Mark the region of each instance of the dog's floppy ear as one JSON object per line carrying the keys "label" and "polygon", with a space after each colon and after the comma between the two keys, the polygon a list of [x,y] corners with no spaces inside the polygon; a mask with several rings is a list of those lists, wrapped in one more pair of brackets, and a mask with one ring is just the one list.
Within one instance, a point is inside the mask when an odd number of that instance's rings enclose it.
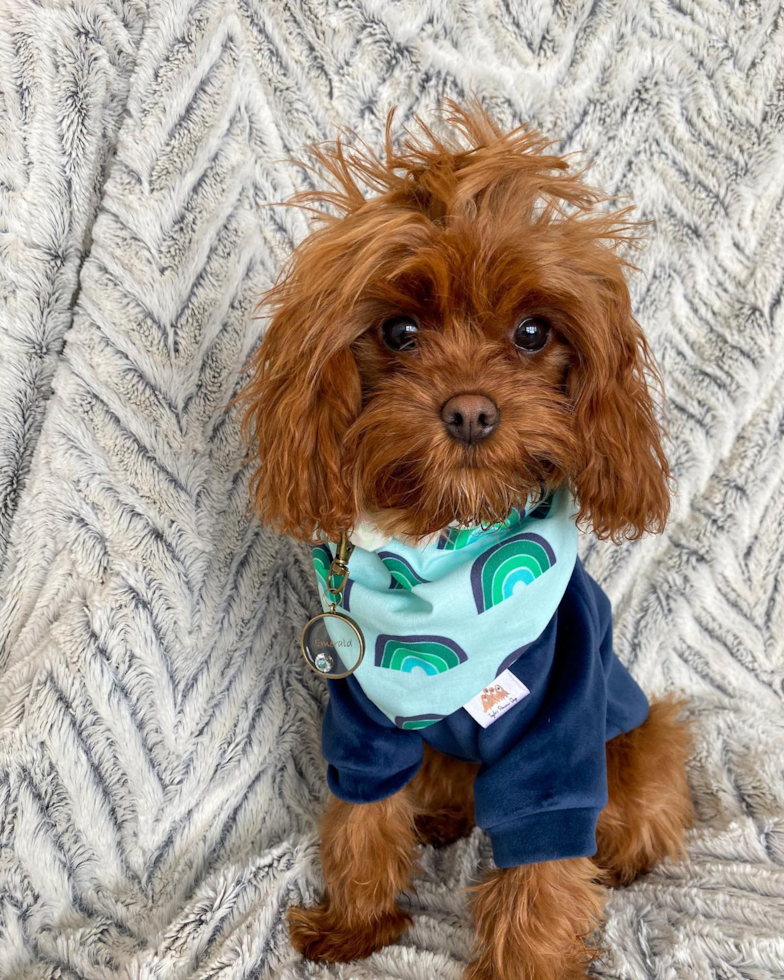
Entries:
{"label": "dog's floppy ear", "polygon": [[598,537],[615,540],[639,538],[645,531],[661,532],[670,511],[669,469],[662,445],[651,386],[659,390],[659,377],[641,329],[634,318],[621,262],[606,250],[600,276],[596,277],[589,329],[578,349],[578,361],[570,372],[569,383],[576,434],[582,449],[581,464],[572,476],[572,487],[580,508],[577,520],[589,521]]}
{"label": "dog's floppy ear", "polygon": [[357,367],[349,347],[335,342],[333,310],[305,302],[291,281],[272,295],[275,309],[267,331],[252,362],[252,376],[239,398],[246,406],[242,429],[247,443],[253,447],[256,468],[250,488],[255,510],[265,524],[301,540],[311,541],[316,530],[333,539],[352,526],[355,515],[350,476],[344,456],[345,433],[360,412],[361,388]]}

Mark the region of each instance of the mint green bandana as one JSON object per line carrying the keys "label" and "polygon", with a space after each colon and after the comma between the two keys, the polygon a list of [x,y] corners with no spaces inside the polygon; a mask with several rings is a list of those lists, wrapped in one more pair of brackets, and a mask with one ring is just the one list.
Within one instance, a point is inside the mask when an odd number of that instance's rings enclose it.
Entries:
{"label": "mint green bandana", "polygon": [[[363,631],[366,644],[365,656],[354,675],[368,697],[399,728],[420,729],[435,723],[462,707],[522,655],[526,646],[538,638],[559,606],[575,566],[578,544],[573,501],[567,489],[560,489],[528,513],[514,510],[506,521],[488,528],[446,529],[433,543],[414,548],[392,538],[376,547],[356,543],[349,564],[349,577],[343,597],[343,608]],[[327,573],[336,545],[318,544],[312,552],[321,590],[325,589]]]}

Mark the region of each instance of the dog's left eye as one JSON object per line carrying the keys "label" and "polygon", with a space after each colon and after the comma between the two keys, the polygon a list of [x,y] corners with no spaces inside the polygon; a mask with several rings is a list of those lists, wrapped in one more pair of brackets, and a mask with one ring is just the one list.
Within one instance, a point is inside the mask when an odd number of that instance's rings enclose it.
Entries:
{"label": "dog's left eye", "polygon": [[382,325],[382,335],[386,346],[395,351],[407,351],[416,348],[416,339],[419,328],[415,320],[408,316],[396,316],[385,321]]}
{"label": "dog's left eye", "polygon": [[515,328],[513,339],[515,346],[525,353],[534,353],[542,350],[547,343],[551,332],[551,327],[547,320],[540,317],[525,317],[520,320]]}

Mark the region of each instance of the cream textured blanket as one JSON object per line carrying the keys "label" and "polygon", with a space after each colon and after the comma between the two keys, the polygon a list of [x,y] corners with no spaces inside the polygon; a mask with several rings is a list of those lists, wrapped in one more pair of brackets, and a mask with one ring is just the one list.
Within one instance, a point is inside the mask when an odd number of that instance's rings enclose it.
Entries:
{"label": "cream textured blanket", "polygon": [[261,206],[306,185],[308,175],[282,160],[344,123],[377,142],[389,105],[428,116],[442,97],[476,92],[505,125],[527,120],[594,163],[594,182],[632,197],[653,224],[633,298],[665,373],[678,498],[668,534],[619,549],[584,540],[582,556],[615,602],[617,651],[648,691],[686,691],[698,738],[690,775],[698,813],[685,864],[662,867],[610,899],[601,977],[693,980],[784,977],[784,311],[782,307],[784,236],[784,15],[776,2],[422,0],[0,0],[0,929],[1,980],[247,980],[270,977],[458,980],[472,940],[463,889],[490,858],[482,833],[444,850],[423,852],[408,935],[362,964],[328,968],[300,962],[287,943],[285,907],[317,896],[321,883],[314,828],[325,790],[318,735],[325,690],[299,661],[297,631],[317,602],[305,550],[261,531],[247,516],[247,482],[235,413],[226,409],[262,325],[253,319],[254,302],[307,227],[300,213]]}

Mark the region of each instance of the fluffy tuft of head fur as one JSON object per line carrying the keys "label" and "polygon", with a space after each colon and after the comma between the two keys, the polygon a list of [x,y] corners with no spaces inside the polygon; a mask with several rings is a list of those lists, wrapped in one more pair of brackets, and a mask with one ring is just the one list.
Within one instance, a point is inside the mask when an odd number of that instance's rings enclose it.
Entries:
{"label": "fluffy tuft of head fur", "polygon": [[[290,203],[313,211],[318,228],[296,248],[278,280],[261,302],[271,317],[241,398],[245,402],[244,430],[258,463],[252,487],[257,513],[272,527],[306,541],[318,533],[332,539],[367,515],[389,532],[419,539],[452,523],[490,523],[504,518],[512,505],[546,488],[568,483],[579,505],[578,519],[614,541],[662,529],[669,511],[668,473],[653,397],[659,380],[645,339],[633,316],[619,244],[636,239],[629,207],[609,213],[597,207],[607,199],[583,181],[540,135],[521,127],[505,133],[476,102],[465,109],[450,101],[445,115],[456,135],[438,136],[422,121],[395,146],[389,112],[383,158],[356,138],[352,145],[341,139],[311,148],[310,168],[325,178],[325,188],[295,196]],[[470,446],[450,438],[439,416],[445,401],[459,393],[480,393],[495,400],[501,421],[491,438]],[[553,330],[547,347],[536,355],[521,354],[511,341],[515,325],[524,316],[544,317]],[[393,352],[383,344],[381,324],[399,314],[414,317],[420,328],[415,351]]]}

